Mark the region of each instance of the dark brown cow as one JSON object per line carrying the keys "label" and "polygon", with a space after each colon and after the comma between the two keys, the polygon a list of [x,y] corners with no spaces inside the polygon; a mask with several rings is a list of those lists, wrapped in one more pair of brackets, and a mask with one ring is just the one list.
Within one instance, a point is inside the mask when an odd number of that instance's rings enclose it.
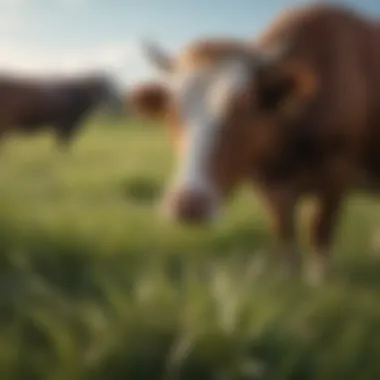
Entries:
{"label": "dark brown cow", "polygon": [[378,190],[380,185],[380,27],[377,22],[367,19],[351,10],[337,6],[321,5],[294,9],[283,14],[265,31],[255,43],[211,39],[194,42],[175,59],[156,47],[149,45],[149,55],[167,75],[167,84],[151,83],[139,85],[131,95],[131,102],[140,113],[166,121],[180,145],[180,165],[174,187],[168,192],[167,207],[171,215],[182,222],[202,222],[215,216],[222,203],[242,180],[253,180],[259,186],[273,216],[275,229],[280,241],[280,254],[286,266],[298,271],[301,261],[297,246],[294,219],[296,206],[301,196],[308,194],[316,196],[318,206],[312,220],[313,255],[307,272],[310,279],[321,279],[325,275],[334,232],[342,201],[349,191],[359,187],[369,190]]}
{"label": "dark brown cow", "polygon": [[58,139],[59,147],[64,149],[68,147],[77,129],[87,116],[102,102],[112,102],[120,101],[115,90],[108,77],[104,75],[90,75],[61,79],[48,79],[20,78],[3,74],[0,78],[0,134],[2,138],[10,132],[33,133],[45,128],[52,128]]}

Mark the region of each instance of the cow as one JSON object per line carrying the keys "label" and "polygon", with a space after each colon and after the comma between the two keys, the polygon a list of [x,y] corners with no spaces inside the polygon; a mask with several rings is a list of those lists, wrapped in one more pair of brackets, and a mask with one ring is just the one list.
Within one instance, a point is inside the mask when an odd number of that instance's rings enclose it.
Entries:
{"label": "cow", "polygon": [[3,72],[0,76],[0,140],[11,133],[25,133],[32,134],[48,128],[55,133],[58,143],[58,148],[62,151],[67,151],[80,125],[91,113],[98,106],[102,103],[107,103],[113,106],[120,104],[120,98],[110,78],[102,73],[92,73],[63,78],[37,78],[29,76],[22,77]]}
{"label": "cow", "polygon": [[[359,189],[376,192],[380,190],[380,24],[349,7],[328,4],[314,5],[296,7],[280,13],[258,37],[247,40],[232,38],[200,38],[190,43],[175,56],[152,42],[144,44],[149,59],[163,72],[162,80],[142,82],[135,86],[129,97],[130,104],[139,115],[158,121],[169,128],[177,149],[178,168],[164,198],[166,213],[179,222],[191,224],[209,223],[216,219],[238,185],[243,182],[252,183],[262,197],[272,218],[281,268],[289,275],[302,274],[313,284],[318,284],[331,273],[331,253],[336,229],[341,215],[342,203],[350,192]],[[310,221],[311,249],[309,260],[304,272],[295,226],[295,212],[300,199],[305,196],[314,197],[316,207]]]}

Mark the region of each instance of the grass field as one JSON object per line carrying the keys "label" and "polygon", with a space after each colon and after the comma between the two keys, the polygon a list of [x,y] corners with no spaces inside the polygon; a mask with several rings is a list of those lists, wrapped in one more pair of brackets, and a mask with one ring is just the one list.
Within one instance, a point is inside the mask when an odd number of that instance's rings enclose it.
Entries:
{"label": "grass field", "polygon": [[[330,282],[316,290],[296,281],[279,283],[271,270],[273,240],[263,208],[251,189],[242,188],[228,207],[224,219],[215,227],[190,230],[164,222],[156,211],[156,203],[173,164],[169,142],[162,131],[152,126],[122,125],[90,125],[83,131],[69,154],[58,154],[50,136],[12,138],[0,151],[0,246],[1,250],[0,301],[0,378],[5,380],[124,379],[223,379],[371,380],[380,378],[380,257],[370,244],[371,233],[380,223],[379,206],[373,199],[355,195],[348,202],[339,232],[334,259],[336,274]],[[307,237],[303,223],[309,209],[307,202],[299,214],[302,237]]]}

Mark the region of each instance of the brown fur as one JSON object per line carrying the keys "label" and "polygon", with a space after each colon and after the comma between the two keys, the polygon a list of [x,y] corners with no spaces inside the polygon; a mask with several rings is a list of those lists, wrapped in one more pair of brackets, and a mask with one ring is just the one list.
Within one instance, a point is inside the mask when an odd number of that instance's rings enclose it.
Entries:
{"label": "brown fur", "polygon": [[[211,166],[215,181],[228,192],[244,177],[249,177],[258,184],[274,218],[274,227],[278,237],[284,261],[293,269],[298,267],[300,258],[298,254],[294,224],[295,207],[301,195],[311,194],[317,197],[318,205],[311,225],[315,265],[309,266],[320,275],[325,272],[341,205],[348,192],[359,186],[368,190],[380,188],[380,27],[377,22],[367,19],[350,10],[336,6],[318,5],[293,10],[281,15],[268,28],[255,43],[247,44],[234,41],[200,41],[190,46],[176,62],[177,69],[197,65],[212,65],[229,56],[240,56],[244,58],[255,52],[265,52],[276,46],[290,41],[288,52],[272,64],[256,67],[256,80],[250,91],[236,98],[226,113],[223,143],[219,147]],[[170,101],[160,102],[167,105],[162,115],[172,115],[170,99],[162,86],[161,97]],[[158,97],[149,97],[149,90],[145,95],[143,108],[149,109]],[[132,102],[139,103],[132,95]]]}

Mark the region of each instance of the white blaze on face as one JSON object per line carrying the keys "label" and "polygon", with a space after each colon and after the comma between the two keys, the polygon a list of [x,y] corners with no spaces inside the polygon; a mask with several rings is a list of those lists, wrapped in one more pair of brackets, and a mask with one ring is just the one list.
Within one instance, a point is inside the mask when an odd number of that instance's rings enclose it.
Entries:
{"label": "white blaze on face", "polygon": [[223,62],[220,66],[207,70],[202,70],[180,76],[179,81],[175,83],[174,90],[180,109],[186,143],[186,148],[181,157],[174,184],[175,188],[198,191],[209,194],[217,203],[218,191],[214,186],[207,174],[207,166],[212,155],[218,138],[225,110],[228,103],[236,93],[242,90],[248,83],[250,73],[246,64],[239,60]]}

